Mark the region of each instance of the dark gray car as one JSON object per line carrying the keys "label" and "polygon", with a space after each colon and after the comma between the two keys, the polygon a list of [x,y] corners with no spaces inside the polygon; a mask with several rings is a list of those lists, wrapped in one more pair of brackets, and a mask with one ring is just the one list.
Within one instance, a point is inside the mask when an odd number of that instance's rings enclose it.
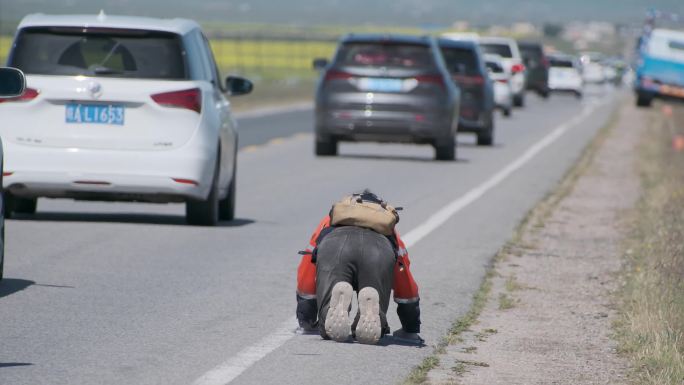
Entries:
{"label": "dark gray car", "polygon": [[339,141],[365,141],[419,143],[434,145],[437,160],[453,160],[455,156],[455,136],[458,125],[460,92],[447,70],[435,39],[430,36],[370,35],[349,35],[342,38],[332,62],[316,59],[314,66],[323,70],[316,93],[315,126],[317,155],[336,155]]}
{"label": "dark gray car", "polygon": [[460,86],[461,94],[459,132],[471,132],[477,134],[477,145],[493,145],[494,137],[494,110],[495,106],[493,84],[488,74],[481,51],[477,42],[466,40],[439,39],[439,44],[447,67],[454,81]]}

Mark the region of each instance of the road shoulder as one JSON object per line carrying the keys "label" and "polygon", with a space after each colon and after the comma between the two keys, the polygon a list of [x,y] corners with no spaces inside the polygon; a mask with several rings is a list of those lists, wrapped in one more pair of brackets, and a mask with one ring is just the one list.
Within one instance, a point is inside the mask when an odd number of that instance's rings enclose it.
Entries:
{"label": "road shoulder", "polygon": [[487,284],[491,289],[479,316],[469,329],[455,336],[437,357],[440,363],[427,373],[426,383],[433,384],[616,384],[625,383],[629,367],[628,362],[617,354],[617,343],[612,338],[612,323],[617,317],[611,294],[616,288],[622,261],[620,249],[626,227],[622,220],[625,212],[635,206],[640,190],[639,180],[634,167],[636,145],[644,124],[642,116],[631,106],[624,105],[614,121],[603,129],[585,152],[578,163],[554,192],[534,209],[516,237],[499,255]]}

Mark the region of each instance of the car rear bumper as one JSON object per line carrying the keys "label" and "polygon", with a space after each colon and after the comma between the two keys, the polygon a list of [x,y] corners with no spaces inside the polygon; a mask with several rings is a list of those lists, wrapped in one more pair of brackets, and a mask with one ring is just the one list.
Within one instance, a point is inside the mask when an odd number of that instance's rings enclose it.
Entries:
{"label": "car rear bumper", "polygon": [[352,141],[401,142],[427,143],[454,134],[454,126],[451,115],[436,112],[428,113],[422,113],[399,111],[365,111],[343,110],[326,110],[317,112],[316,125],[316,133],[321,137],[334,136],[337,140]]}
{"label": "car rear bumper", "polygon": [[3,185],[5,189],[15,195],[23,197],[43,197],[103,200],[122,200],[164,202],[177,202],[189,199],[205,199],[212,183],[215,164],[215,153],[182,149],[167,151],[133,151],[91,150],[60,148],[49,148],[5,143],[5,163]]}

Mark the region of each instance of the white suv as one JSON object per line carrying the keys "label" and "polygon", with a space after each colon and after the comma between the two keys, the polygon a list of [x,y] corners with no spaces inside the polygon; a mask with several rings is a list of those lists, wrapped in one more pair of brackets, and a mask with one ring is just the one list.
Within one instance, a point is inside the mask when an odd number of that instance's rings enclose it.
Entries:
{"label": "white suv", "polygon": [[525,92],[526,86],[525,82],[526,74],[526,69],[517,43],[514,39],[501,37],[480,37],[479,41],[482,51],[487,54],[493,54],[500,55],[505,71],[511,76],[510,81],[513,94],[513,106],[520,107],[524,106]]}
{"label": "white suv", "polygon": [[234,76],[221,81],[209,44],[196,22],[182,19],[158,19],[103,15],[28,15],[19,24],[8,64],[25,72],[28,87],[23,96],[0,103],[0,131],[5,147],[4,184],[9,213],[35,213],[37,197],[156,202],[186,202],[186,219],[190,224],[215,225],[220,219],[233,220],[235,208],[237,133],[226,96],[250,93],[253,83]]}

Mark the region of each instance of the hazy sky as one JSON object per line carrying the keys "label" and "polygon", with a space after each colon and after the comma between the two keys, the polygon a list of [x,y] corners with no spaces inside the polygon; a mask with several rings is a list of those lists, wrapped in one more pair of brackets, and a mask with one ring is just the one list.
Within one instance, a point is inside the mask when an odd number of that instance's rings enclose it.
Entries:
{"label": "hazy sky", "polygon": [[515,21],[531,21],[537,23],[576,20],[603,20],[619,22],[638,22],[643,19],[647,9],[654,6],[667,11],[684,14],[684,0],[488,0],[482,1],[470,0],[161,0],[0,0],[0,20],[16,21],[26,14],[35,12],[54,13],[97,13],[101,8],[109,13],[166,17],[186,17],[200,21],[261,22],[285,24],[322,24],[449,25],[456,20],[468,20],[476,24],[509,23]]}

